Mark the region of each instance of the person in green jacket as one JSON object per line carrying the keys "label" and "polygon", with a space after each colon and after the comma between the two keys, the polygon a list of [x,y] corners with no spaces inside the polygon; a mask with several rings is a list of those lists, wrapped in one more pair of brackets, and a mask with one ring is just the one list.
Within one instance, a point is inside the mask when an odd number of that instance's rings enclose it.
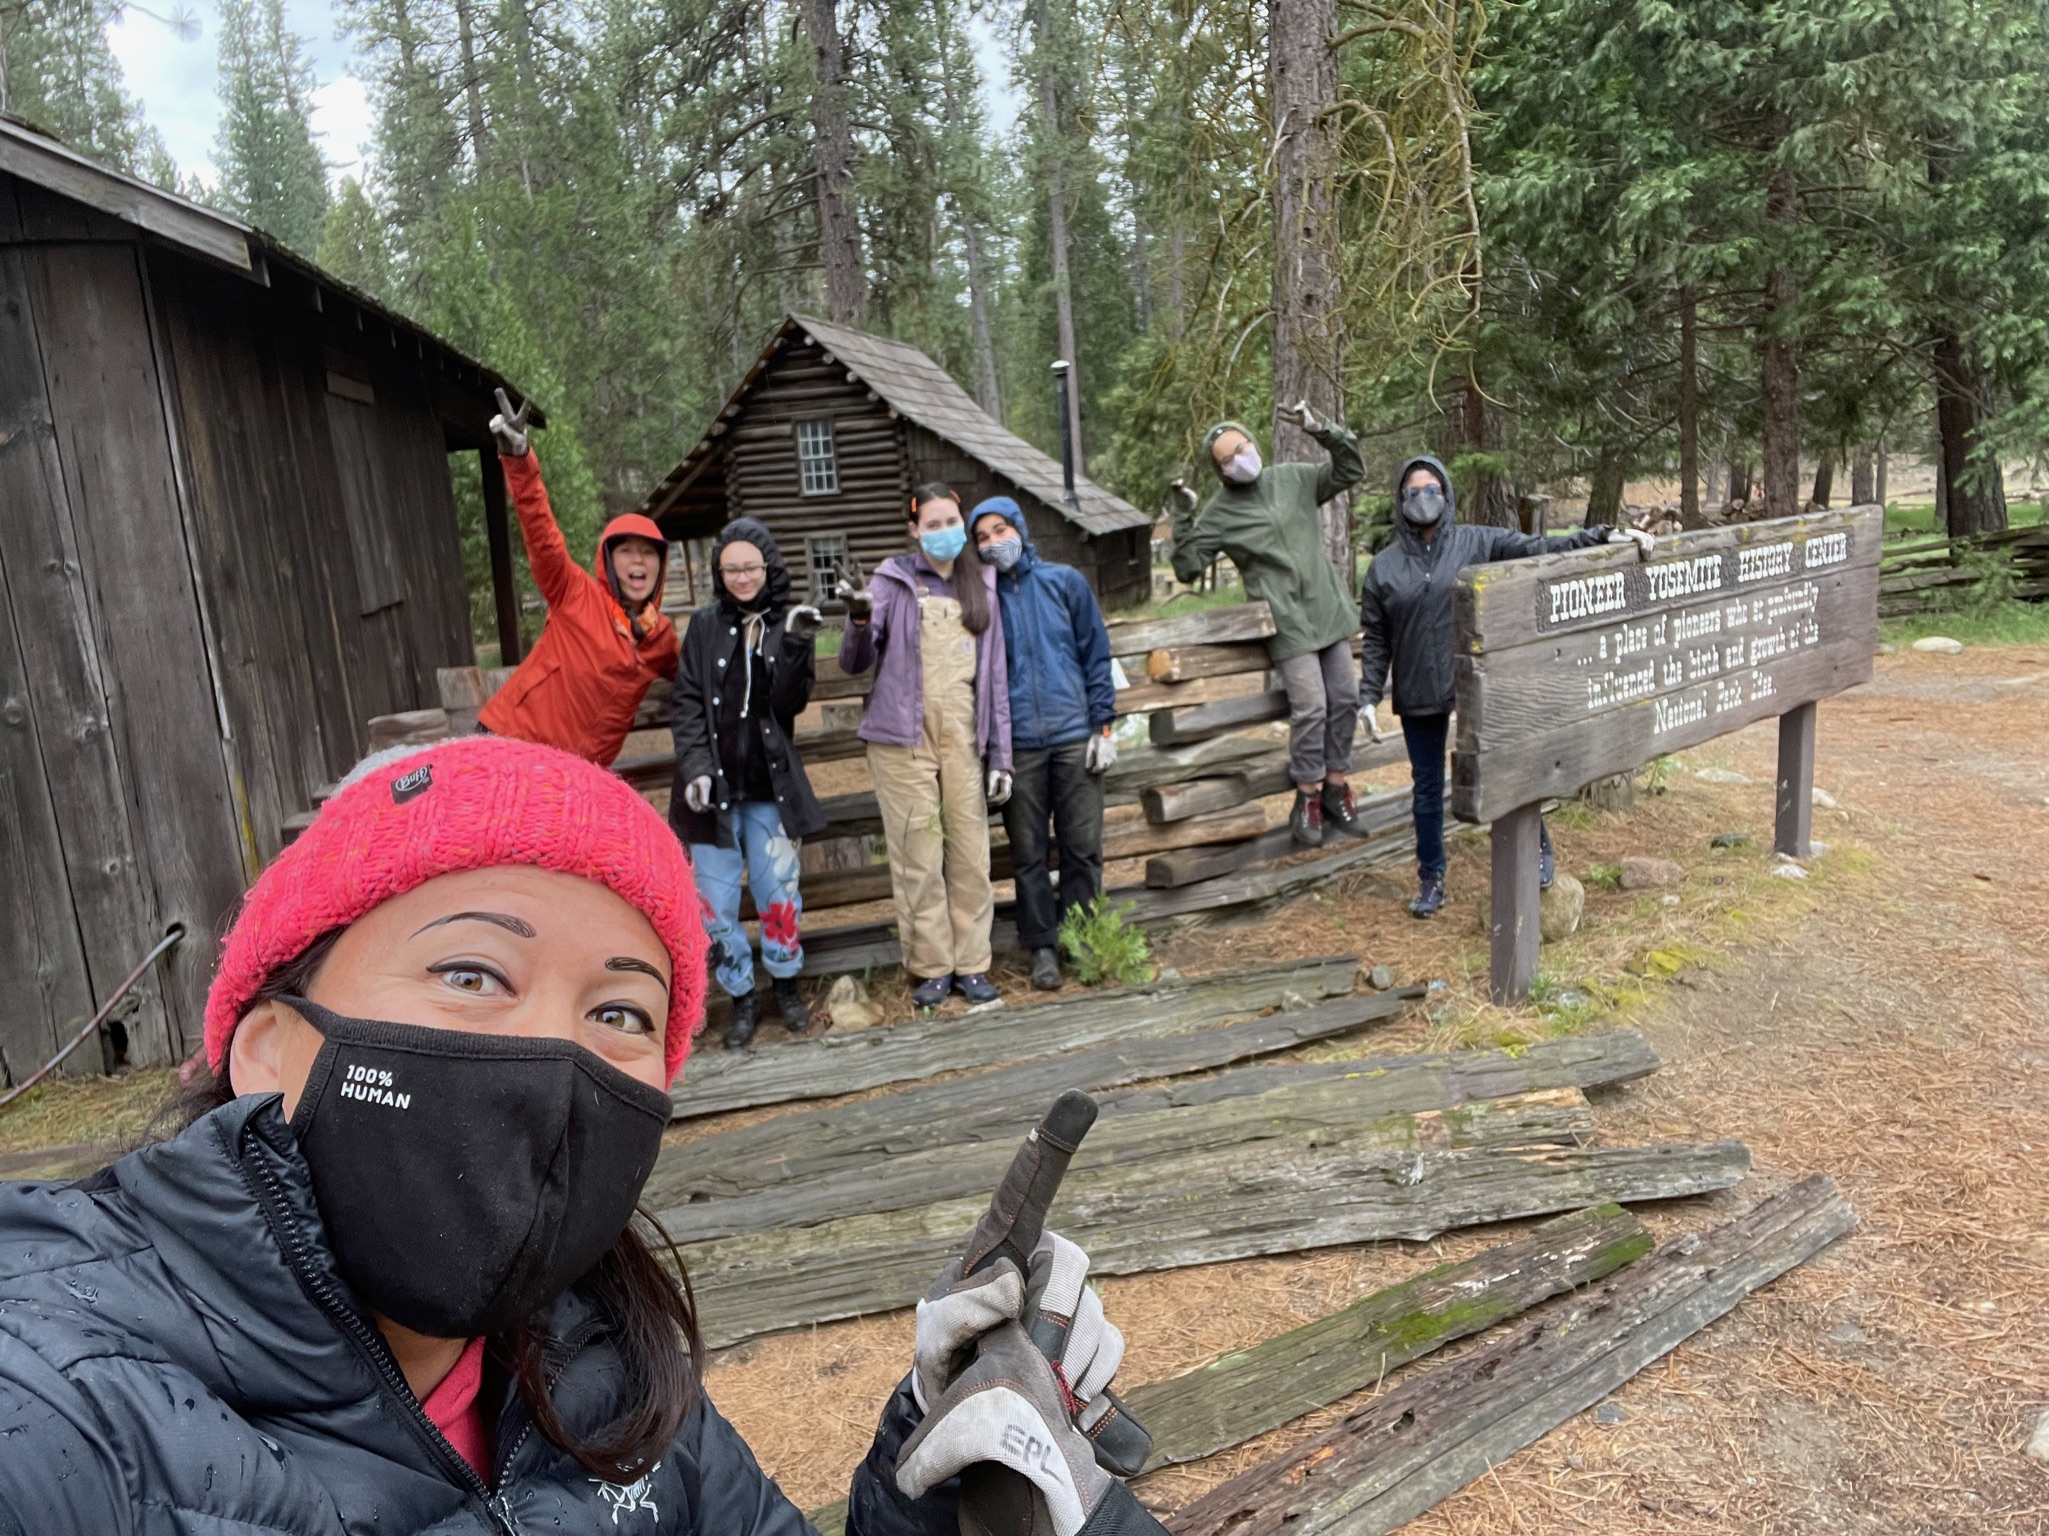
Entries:
{"label": "person in green jacket", "polygon": [[1256,441],[1243,425],[1228,420],[1211,429],[1204,445],[1222,484],[1197,513],[1195,493],[1179,480],[1171,516],[1173,569],[1180,581],[1194,583],[1221,552],[1240,572],[1248,598],[1267,601],[1277,630],[1268,642],[1269,656],[1280,674],[1290,703],[1290,775],[1297,791],[1289,825],[1298,843],[1320,846],[1327,823],[1352,832],[1357,820],[1349,784],[1358,697],[1358,678],[1348,642],[1360,625],[1349,585],[1324,548],[1318,507],[1363,479],[1364,467],[1355,435],[1339,423],[1320,421],[1303,401],[1286,410],[1331,456],[1326,464],[1292,463],[1263,466]]}

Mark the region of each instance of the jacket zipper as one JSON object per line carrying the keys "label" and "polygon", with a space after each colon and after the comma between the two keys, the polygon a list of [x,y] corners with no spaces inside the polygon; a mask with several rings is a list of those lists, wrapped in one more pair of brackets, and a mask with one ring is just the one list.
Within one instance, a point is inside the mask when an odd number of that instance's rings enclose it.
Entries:
{"label": "jacket zipper", "polygon": [[384,1389],[409,1416],[410,1422],[448,1476],[482,1502],[506,1536],[521,1536],[521,1530],[503,1494],[496,1495],[425,1414],[382,1339],[325,1276],[304,1260],[308,1245],[298,1222],[291,1217],[280,1179],[262,1159],[237,1156],[243,1170],[253,1169],[262,1189],[258,1192],[290,1269],[375,1373]]}

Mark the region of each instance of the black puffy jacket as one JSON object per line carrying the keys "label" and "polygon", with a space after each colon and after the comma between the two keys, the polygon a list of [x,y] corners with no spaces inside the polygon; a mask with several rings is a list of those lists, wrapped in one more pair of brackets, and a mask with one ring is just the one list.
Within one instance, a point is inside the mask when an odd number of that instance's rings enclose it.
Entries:
{"label": "black puffy jacket", "polygon": [[[0,1184],[0,1536],[163,1536],[430,1532],[437,1536],[549,1532],[561,1536],[800,1536],[812,1528],[762,1471],[737,1433],[703,1396],[649,1477],[627,1488],[600,1483],[539,1435],[515,1395],[498,1422],[496,1491],[484,1485],[426,1418],[333,1265],[304,1164],[274,1095],[249,1095],[209,1114],[173,1140],[139,1150],[80,1184]],[[572,1290],[557,1302],[550,1329],[564,1344],[553,1396],[565,1424],[586,1434],[613,1419],[620,1367],[599,1315]],[[934,1529],[932,1499],[910,1505],[868,1465],[854,1475],[852,1536],[891,1536]],[[908,1432],[909,1394],[900,1391],[885,1411],[881,1435],[893,1447]]]}
{"label": "black puffy jacket", "polygon": [[1457,523],[1450,475],[1436,458],[1420,455],[1405,462],[1395,478],[1396,503],[1409,472],[1419,467],[1431,469],[1444,487],[1447,505],[1432,540],[1398,514],[1395,518],[1397,538],[1373,558],[1361,589],[1361,702],[1378,703],[1392,673],[1394,709],[1401,716],[1449,713],[1454,707],[1454,587],[1463,567],[1604,544],[1611,530],[1602,524],[1553,535],[1526,535],[1514,529]]}
{"label": "black puffy jacket", "polygon": [[[671,788],[670,819],[683,843],[734,847],[730,807],[745,798],[744,786],[729,775],[727,763],[747,750],[743,742],[733,755],[723,749],[720,734],[735,713],[735,690],[745,686],[747,661],[742,630],[745,618],[725,588],[718,564],[720,553],[733,542],[747,540],[761,552],[768,571],[760,600],[767,619],[758,644],[769,682],[767,708],[755,708],[742,727],[757,731],[785,833],[793,839],[820,835],[828,825],[793,739],[795,717],[807,706],[815,679],[814,640],[787,632],[791,582],[785,562],[769,529],[746,517],[728,524],[715,541],[711,558],[715,601],[692,614],[682,638],[679,666],[671,696],[672,735],[677,763]],[[702,814],[688,809],[684,791],[690,780],[702,776],[713,779],[712,809]]]}

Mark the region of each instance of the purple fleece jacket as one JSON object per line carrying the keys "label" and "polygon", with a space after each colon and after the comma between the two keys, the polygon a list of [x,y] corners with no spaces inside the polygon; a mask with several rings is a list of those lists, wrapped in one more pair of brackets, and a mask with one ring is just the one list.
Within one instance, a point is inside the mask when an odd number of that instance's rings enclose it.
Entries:
{"label": "purple fleece jacket", "polygon": [[[891,746],[916,747],[923,737],[923,686],[918,597],[921,587],[936,596],[951,596],[951,589],[920,553],[890,558],[877,569],[872,580],[873,614],[868,626],[846,625],[838,655],[840,670],[852,676],[878,668],[858,732],[862,740]],[[982,568],[989,595],[990,627],[977,639],[976,694],[977,746],[988,768],[1009,772],[1013,769],[1006,657],[993,567]]]}

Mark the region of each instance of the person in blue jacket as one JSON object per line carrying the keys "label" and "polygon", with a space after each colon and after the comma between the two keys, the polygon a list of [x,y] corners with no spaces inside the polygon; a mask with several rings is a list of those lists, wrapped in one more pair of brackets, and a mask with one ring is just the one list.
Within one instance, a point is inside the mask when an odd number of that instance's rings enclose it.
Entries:
{"label": "person in blue jacket", "polygon": [[[1015,499],[999,495],[978,503],[969,521],[982,560],[995,567],[1007,658],[1014,783],[1003,813],[1012,856],[1021,944],[1032,954],[1032,986],[1052,991],[1062,984],[1056,939],[1067,912],[1092,901],[1101,889],[1104,775],[1115,762],[1116,749],[1109,733],[1116,716],[1108,634],[1096,596],[1078,569],[1042,558],[1032,543],[1024,514]],[[1057,892],[1048,867],[1049,840],[1060,854]]]}

